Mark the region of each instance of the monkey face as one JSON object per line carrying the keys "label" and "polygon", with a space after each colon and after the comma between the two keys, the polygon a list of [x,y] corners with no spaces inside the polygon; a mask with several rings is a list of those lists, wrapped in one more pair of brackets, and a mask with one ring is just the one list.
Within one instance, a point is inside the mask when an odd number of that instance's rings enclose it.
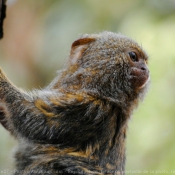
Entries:
{"label": "monkey face", "polygon": [[144,52],[139,52],[135,50],[130,50],[132,51],[128,51],[129,63],[131,66],[130,74],[130,78],[131,84],[134,88],[139,89],[143,88],[147,83],[149,79],[149,71],[147,65],[147,57],[142,53]]}

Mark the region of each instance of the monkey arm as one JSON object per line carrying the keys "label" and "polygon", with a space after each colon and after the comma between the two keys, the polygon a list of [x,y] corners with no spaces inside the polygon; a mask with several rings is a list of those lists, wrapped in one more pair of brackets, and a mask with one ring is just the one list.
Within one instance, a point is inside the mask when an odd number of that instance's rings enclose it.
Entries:
{"label": "monkey arm", "polygon": [[9,81],[0,69],[0,123],[8,130],[14,135],[18,137],[25,137],[32,140],[41,140],[41,141],[54,139],[54,136],[58,135],[60,123],[59,122],[59,117],[51,107],[51,103],[45,102],[52,98],[51,94],[37,93],[29,94],[22,91],[16,87]]}
{"label": "monkey arm", "polygon": [[[39,91],[35,91],[31,93],[27,93],[21,90],[16,87],[7,79],[2,71],[0,71],[0,111],[2,114],[0,118],[0,123],[15,136],[18,138],[26,138],[35,142],[56,143],[66,142],[66,137],[71,137],[70,140],[73,139],[73,135],[78,134],[77,131],[81,132],[77,137],[81,137],[82,132],[87,129],[87,127],[84,129],[83,125],[88,125],[90,131],[92,123],[88,123],[88,117],[86,113],[88,106],[89,97],[87,97],[83,94],[78,94],[65,93],[50,91],[41,90]],[[83,101],[84,99],[88,99],[87,101]],[[96,113],[94,113],[94,118]]]}

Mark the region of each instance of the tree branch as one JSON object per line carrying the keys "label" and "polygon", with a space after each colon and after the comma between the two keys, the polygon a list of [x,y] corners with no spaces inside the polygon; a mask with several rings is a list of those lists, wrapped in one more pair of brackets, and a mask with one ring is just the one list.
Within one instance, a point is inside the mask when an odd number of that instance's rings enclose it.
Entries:
{"label": "tree branch", "polygon": [[6,16],[6,0],[0,0],[0,39],[4,38],[3,37],[3,23],[4,19]]}

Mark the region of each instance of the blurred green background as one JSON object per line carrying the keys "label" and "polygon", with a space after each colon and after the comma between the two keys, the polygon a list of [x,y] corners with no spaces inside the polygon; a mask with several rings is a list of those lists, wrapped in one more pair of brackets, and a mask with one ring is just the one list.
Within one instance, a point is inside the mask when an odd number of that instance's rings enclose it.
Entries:
{"label": "blurred green background", "polygon": [[[0,42],[0,65],[12,82],[18,86],[29,90],[45,86],[56,76],[56,71],[64,66],[69,55],[71,43],[78,38],[80,34],[89,33],[95,33],[107,30],[122,33],[138,41],[148,53],[150,58],[149,62],[149,66],[151,73],[151,85],[148,93],[144,101],[135,112],[130,120],[127,139],[127,148],[126,175],[133,174],[167,174],[175,174],[175,0],[71,0],[7,0],[7,17],[4,22],[4,37]],[[9,170],[13,168],[12,159],[13,150],[16,143],[7,131],[0,127],[0,174],[10,174]]]}

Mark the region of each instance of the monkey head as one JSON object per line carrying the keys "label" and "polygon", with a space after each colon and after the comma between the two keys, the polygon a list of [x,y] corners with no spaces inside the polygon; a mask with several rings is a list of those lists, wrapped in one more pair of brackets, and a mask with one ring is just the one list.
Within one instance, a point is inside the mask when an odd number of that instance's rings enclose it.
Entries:
{"label": "monkey head", "polygon": [[88,35],[84,35],[79,39],[75,41],[72,45],[68,68],[71,72],[65,74],[67,79],[65,85],[69,84],[71,89],[71,85],[76,90],[83,89],[93,94],[93,93],[101,98],[105,98],[113,101],[117,101],[121,103],[126,103],[126,101],[131,101],[138,97],[141,92],[146,88],[149,81],[149,71],[147,66],[148,58],[147,54],[143,50],[136,42],[129,38],[123,35],[110,32],[103,32],[99,34]]}

